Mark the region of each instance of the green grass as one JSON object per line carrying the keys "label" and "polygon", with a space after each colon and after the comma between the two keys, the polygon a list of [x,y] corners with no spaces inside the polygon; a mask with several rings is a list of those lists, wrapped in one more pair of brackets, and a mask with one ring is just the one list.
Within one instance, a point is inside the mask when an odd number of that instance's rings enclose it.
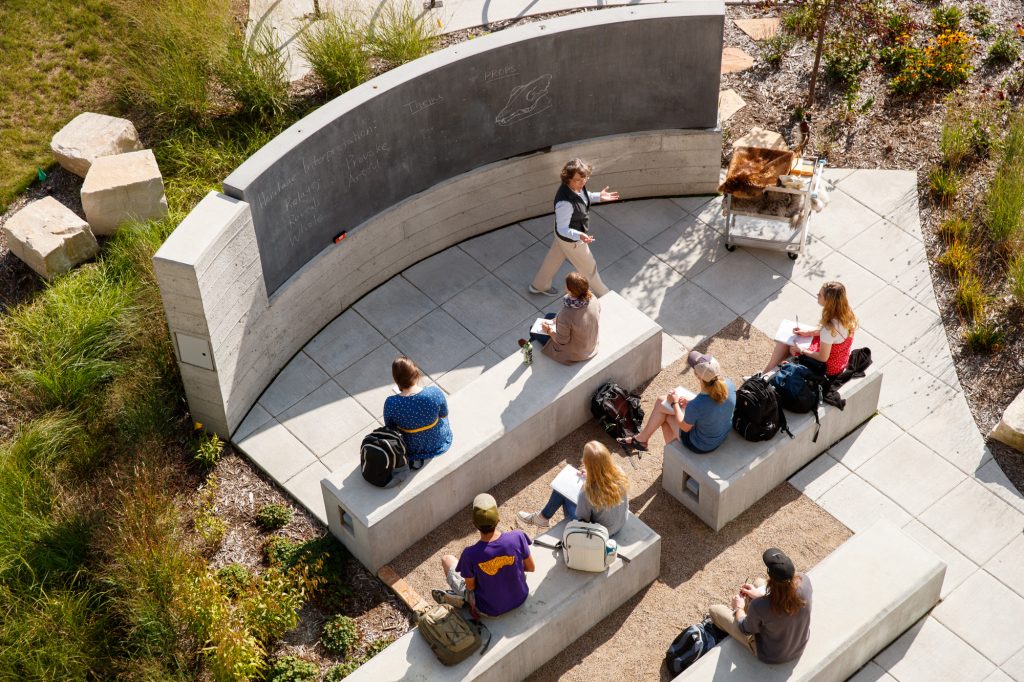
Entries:
{"label": "green grass", "polygon": [[1010,285],[1010,291],[1018,305],[1024,306],[1024,250],[1015,256],[1010,262],[1008,266],[1007,272]]}
{"label": "green grass", "polygon": [[946,243],[950,244],[957,240],[964,242],[970,237],[972,230],[972,224],[968,219],[960,215],[952,215],[943,219],[938,226],[938,231]]}
{"label": "green grass", "polygon": [[950,270],[950,275],[953,280],[958,280],[965,274],[970,272],[974,265],[977,259],[977,249],[963,242],[958,239],[954,239],[945,252],[936,259],[939,264],[944,266]]}
{"label": "green grass", "polygon": [[271,120],[283,113],[289,105],[289,86],[284,54],[275,34],[267,24],[261,23],[253,36],[247,39],[238,29],[229,41],[226,52],[214,66],[219,81],[241,107],[243,113],[262,121]]}
{"label": "green grass", "polygon": [[367,48],[365,40],[365,30],[355,19],[347,17],[342,18],[331,15],[320,21],[313,23],[310,29],[300,37],[300,49],[312,68],[315,76],[327,96],[337,96],[355,87],[368,79],[371,73],[367,59]]}
{"label": "green grass", "polygon": [[956,169],[937,166],[930,171],[928,176],[929,188],[932,199],[941,206],[947,208],[952,207],[960,186],[960,174]]}
{"label": "green grass", "polygon": [[420,13],[411,0],[393,0],[383,6],[369,28],[368,42],[372,54],[394,66],[408,62],[432,52],[437,47],[438,29],[429,15]]}
{"label": "green grass", "polygon": [[954,291],[954,301],[957,307],[966,319],[977,322],[984,318],[985,310],[990,298],[985,292],[985,288],[979,277],[972,272],[965,272],[960,275]]}
{"label": "green grass", "polygon": [[111,0],[3,0],[0,7],[0,122],[0,212],[35,179],[37,167],[47,168],[54,162],[48,145],[51,137],[76,114],[87,108],[101,106],[108,81],[106,74],[111,58],[111,46],[120,26]]}

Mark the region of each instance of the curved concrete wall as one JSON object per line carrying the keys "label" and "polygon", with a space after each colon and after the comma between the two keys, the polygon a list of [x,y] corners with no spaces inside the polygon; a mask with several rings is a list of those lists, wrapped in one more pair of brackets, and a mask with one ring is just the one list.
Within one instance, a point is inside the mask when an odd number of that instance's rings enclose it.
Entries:
{"label": "curved concrete wall", "polygon": [[[415,263],[464,240],[512,222],[550,213],[559,170],[567,158],[580,155],[596,164],[595,186],[611,185],[625,198],[714,193],[719,178],[721,131],[713,129],[661,130],[598,137],[553,146],[548,150],[488,163],[441,181],[389,207],[349,231],[349,238],[322,249],[275,291],[268,293],[253,206],[245,201],[214,192],[201,201],[154,256],[154,265],[193,418],[225,437],[230,436],[274,376],[323,327],[368,292]],[[717,94],[718,80],[708,86]]]}

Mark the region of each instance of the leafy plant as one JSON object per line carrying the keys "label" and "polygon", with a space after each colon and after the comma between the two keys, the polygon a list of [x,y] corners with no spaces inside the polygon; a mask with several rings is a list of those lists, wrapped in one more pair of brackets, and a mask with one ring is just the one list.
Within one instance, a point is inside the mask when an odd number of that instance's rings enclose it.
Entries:
{"label": "leafy plant", "polygon": [[364,30],[354,18],[330,15],[324,19],[313,23],[300,39],[300,50],[311,66],[314,74],[327,94],[333,96],[341,94],[355,87],[368,79],[371,73],[367,60],[367,49]]}
{"label": "leafy plant", "polygon": [[390,0],[381,9],[375,20],[369,26],[368,41],[371,53],[375,56],[397,66],[428,54],[434,50],[437,43],[437,31],[428,14],[417,15],[411,0]]}
{"label": "leafy plant", "polygon": [[959,280],[964,274],[970,272],[977,258],[977,249],[967,244],[959,239],[954,239],[945,252],[937,258],[937,262],[950,270],[951,277],[955,280]]}
{"label": "leafy plant", "polygon": [[275,660],[268,671],[266,677],[266,682],[316,682],[319,671],[315,664],[292,656],[282,656]]}
{"label": "leafy plant", "polygon": [[1005,342],[1006,333],[994,320],[973,323],[964,333],[964,341],[968,348],[975,352],[987,353],[1000,349]]}
{"label": "leafy plant", "polygon": [[907,44],[901,54],[892,63],[902,62],[898,72],[889,82],[890,89],[896,94],[915,94],[931,88],[951,87],[967,81],[972,71],[971,56],[976,47],[975,40],[962,31],[942,32],[937,36],[930,38],[924,47],[920,48]]}
{"label": "leafy plant", "polygon": [[937,166],[930,171],[928,178],[930,193],[934,201],[943,207],[950,208],[959,190],[960,176],[957,170],[941,166]]}
{"label": "leafy plant", "polygon": [[356,661],[347,661],[334,666],[329,669],[324,678],[324,682],[339,682],[349,676],[359,668],[363,661],[359,660]]}
{"label": "leafy plant", "polygon": [[279,529],[285,526],[292,520],[293,514],[292,509],[284,505],[278,504],[266,504],[257,511],[256,520],[262,530],[271,531]]}
{"label": "leafy plant", "polygon": [[218,462],[223,451],[224,443],[214,432],[200,436],[196,447],[196,451],[194,456],[195,460],[204,466],[211,467]]}
{"label": "leafy plant", "polygon": [[256,25],[253,35],[247,39],[242,30],[236,30],[229,40],[223,57],[216,66],[217,77],[221,84],[241,106],[244,113],[261,120],[271,119],[284,112],[289,104],[287,71],[283,50],[270,26],[264,22],[265,16]]}
{"label": "leafy plant", "polygon": [[984,62],[989,65],[1010,64],[1015,62],[1020,58],[1021,50],[1020,39],[1015,31],[1006,31],[998,35],[995,40],[990,46]]}
{"label": "leafy plant", "polygon": [[350,617],[339,614],[329,619],[324,625],[320,640],[324,647],[330,652],[344,657],[348,655],[359,641],[360,635],[356,622]]}
{"label": "leafy plant", "polygon": [[829,79],[848,88],[857,83],[861,73],[870,65],[870,53],[866,47],[865,43],[860,37],[853,34],[841,34],[826,44],[823,56],[825,67],[825,75]]}
{"label": "leafy plant", "polygon": [[202,540],[208,552],[212,554],[220,545],[226,533],[226,522],[216,514],[215,500],[218,483],[215,476],[211,476],[207,481],[206,487],[200,491],[197,511],[193,520],[194,529]]}
{"label": "leafy plant", "polygon": [[991,11],[987,5],[979,2],[980,3],[973,3],[968,7],[967,14],[968,17],[975,26],[987,24],[991,18]]}
{"label": "leafy plant", "polygon": [[796,42],[796,38],[790,33],[780,32],[775,35],[763,41],[758,44],[761,60],[772,67],[778,67],[784,57]]}
{"label": "leafy plant", "polygon": [[960,275],[954,291],[954,301],[957,307],[966,318],[973,321],[977,321],[983,318],[989,298],[979,277],[974,272],[965,272]]}
{"label": "leafy plant", "polygon": [[814,37],[818,27],[818,19],[813,3],[807,3],[788,10],[783,13],[781,17],[781,25],[785,31],[803,39],[810,39]]}
{"label": "leafy plant", "polygon": [[364,659],[368,660],[372,658],[388,647],[394,641],[385,636],[374,641],[367,647]]}
{"label": "leafy plant", "polygon": [[253,584],[253,577],[249,570],[243,565],[236,563],[232,563],[217,570],[217,578],[220,583],[224,593],[229,599],[234,599],[248,589]]}
{"label": "leafy plant", "polygon": [[962,14],[959,8],[955,6],[949,6],[947,7],[938,7],[933,9],[931,15],[931,22],[934,33],[938,35],[940,34],[954,32],[960,29]]}

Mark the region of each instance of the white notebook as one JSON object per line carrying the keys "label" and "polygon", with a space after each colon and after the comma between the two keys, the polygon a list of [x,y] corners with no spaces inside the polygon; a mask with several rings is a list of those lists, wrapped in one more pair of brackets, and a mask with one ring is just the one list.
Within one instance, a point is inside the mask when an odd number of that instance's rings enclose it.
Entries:
{"label": "white notebook", "polygon": [[555,319],[537,318],[534,323],[530,331],[532,334],[549,335],[549,333],[542,327],[542,323],[549,322],[551,326],[552,334],[555,329]]}
{"label": "white notebook", "polygon": [[577,502],[585,480],[580,471],[571,465],[566,465],[559,473],[551,483],[551,487],[558,492],[574,503]]}
{"label": "white notebook", "polygon": [[[678,398],[682,398],[689,401],[696,397],[697,394],[690,390],[682,386],[677,386],[675,389],[675,393]],[[668,409],[672,411],[673,407],[666,398],[662,404]]]}
{"label": "white notebook", "polygon": [[811,336],[796,336],[792,330],[798,326],[796,322],[785,318],[780,324],[775,336],[775,340],[785,343],[790,346],[794,345],[798,346],[801,350],[806,350],[810,347],[813,337]]}

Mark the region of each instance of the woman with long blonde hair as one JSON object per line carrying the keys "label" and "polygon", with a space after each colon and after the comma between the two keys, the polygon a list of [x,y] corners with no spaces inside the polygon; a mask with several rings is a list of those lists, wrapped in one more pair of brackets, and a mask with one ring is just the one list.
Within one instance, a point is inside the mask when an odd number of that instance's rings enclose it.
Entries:
{"label": "woman with long blonde hair", "polygon": [[793,359],[820,374],[834,376],[843,372],[849,360],[854,334],[859,323],[848,301],[845,285],[837,281],[829,281],[822,285],[818,293],[818,303],[823,307],[819,323],[816,327],[794,327],[793,332],[796,336],[813,337],[810,345],[805,351],[797,345],[792,346],[777,340],[771,357],[764,370],[765,374],[788,359]]}
{"label": "woman with long blonde hair", "polygon": [[583,466],[580,474],[584,479],[582,489],[578,500],[571,500],[553,489],[548,502],[540,512],[529,513],[520,511],[517,515],[522,523],[545,527],[550,526],[550,519],[561,506],[567,519],[598,523],[606,527],[610,535],[616,534],[624,525],[628,508],[628,497],[629,479],[623,471],[614,461],[607,447],[599,441],[590,441],[583,447]]}

